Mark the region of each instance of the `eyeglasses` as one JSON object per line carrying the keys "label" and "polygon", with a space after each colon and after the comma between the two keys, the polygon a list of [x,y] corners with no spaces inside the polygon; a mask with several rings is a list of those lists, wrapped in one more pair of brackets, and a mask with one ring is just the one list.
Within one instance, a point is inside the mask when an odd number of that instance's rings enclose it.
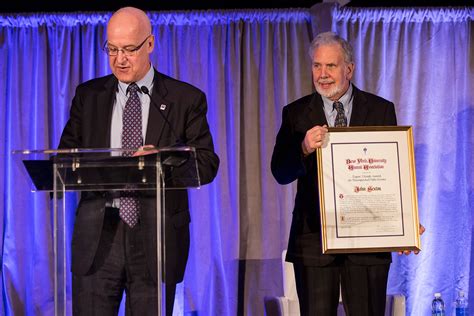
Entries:
{"label": "eyeglasses", "polygon": [[120,50],[123,54],[128,57],[136,55],[137,51],[141,49],[141,48],[149,38],[149,37],[153,35],[150,34],[150,35],[146,37],[144,41],[136,47],[130,46],[122,48],[118,48],[113,46],[109,46],[107,40],[104,44],[103,49],[109,56],[117,56]]}

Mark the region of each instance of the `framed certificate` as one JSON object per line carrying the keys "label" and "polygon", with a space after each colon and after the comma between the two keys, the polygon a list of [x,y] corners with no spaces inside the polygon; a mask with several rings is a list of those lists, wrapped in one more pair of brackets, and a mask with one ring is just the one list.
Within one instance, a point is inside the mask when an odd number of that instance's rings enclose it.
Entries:
{"label": "framed certificate", "polygon": [[362,127],[330,128],[323,146],[317,150],[318,175],[322,240],[323,253],[332,254],[339,253],[384,252],[407,250],[420,250],[419,223],[412,128],[408,126],[399,126],[395,127]]}

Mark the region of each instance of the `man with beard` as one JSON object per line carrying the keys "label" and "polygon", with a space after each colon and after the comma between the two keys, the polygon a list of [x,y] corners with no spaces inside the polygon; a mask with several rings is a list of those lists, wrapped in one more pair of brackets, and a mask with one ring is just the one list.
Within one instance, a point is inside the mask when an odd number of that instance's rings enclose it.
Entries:
{"label": "man with beard", "polygon": [[[317,173],[317,166],[315,150],[322,146],[328,126],[334,127],[353,126],[395,126],[397,123],[394,104],[378,96],[360,90],[350,82],[354,72],[353,51],[349,43],[334,33],[327,32],[320,34],[312,41],[309,52],[312,59],[312,68],[313,82],[317,92],[299,99],[284,107],[282,117],[282,124],[276,139],[271,165],[272,173],[279,184],[287,184],[297,180],[297,191],[286,260],[294,264],[297,290],[302,315],[336,315],[339,302],[340,286],[345,309],[348,315],[384,315],[388,274],[391,261],[391,253],[340,254],[336,255],[322,254]],[[420,232],[425,231],[421,225]]]}

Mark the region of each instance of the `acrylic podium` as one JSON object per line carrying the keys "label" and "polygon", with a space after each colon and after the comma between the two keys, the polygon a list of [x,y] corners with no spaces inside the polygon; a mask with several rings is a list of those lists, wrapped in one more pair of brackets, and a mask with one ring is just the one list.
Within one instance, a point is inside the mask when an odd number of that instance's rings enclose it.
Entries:
{"label": "acrylic podium", "polygon": [[168,147],[155,149],[142,156],[132,157],[126,157],[123,153],[134,153],[137,149],[78,149],[56,150],[17,150],[13,151],[16,160],[23,165],[26,172],[32,183],[32,191],[45,191],[52,195],[54,259],[54,305],[55,315],[73,315],[67,300],[66,290],[69,271],[66,271],[67,250],[66,237],[66,206],[67,192],[74,191],[80,192],[85,191],[104,192],[116,194],[120,191],[139,191],[139,195],[144,194],[148,196],[156,197],[156,221],[158,297],[157,316],[166,315],[164,278],[166,278],[165,237],[165,191],[175,189],[198,188],[200,184],[195,149],[191,147]]}

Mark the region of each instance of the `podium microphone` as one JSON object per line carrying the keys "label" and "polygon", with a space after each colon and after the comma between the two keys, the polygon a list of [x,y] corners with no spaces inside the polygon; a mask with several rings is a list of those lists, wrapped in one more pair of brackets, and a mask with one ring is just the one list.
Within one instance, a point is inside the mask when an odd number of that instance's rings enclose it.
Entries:
{"label": "podium microphone", "polygon": [[159,113],[166,123],[172,134],[175,138],[176,142],[175,144],[172,144],[172,146],[182,146],[186,145],[182,141],[177,135],[173,127],[166,117],[162,112],[166,106],[167,105],[163,105],[159,106],[152,98],[147,87],[146,86],[142,86],[141,85],[140,90],[150,98],[150,102],[156,106],[158,110]]}

